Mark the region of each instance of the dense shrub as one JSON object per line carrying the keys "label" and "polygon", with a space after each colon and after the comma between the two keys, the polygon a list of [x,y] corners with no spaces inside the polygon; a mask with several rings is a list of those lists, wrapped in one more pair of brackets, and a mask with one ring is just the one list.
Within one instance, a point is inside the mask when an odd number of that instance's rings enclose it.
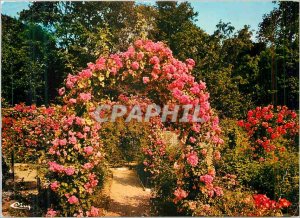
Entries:
{"label": "dense shrub", "polygon": [[176,187],[176,176],[174,171],[174,167],[175,161],[179,158],[180,154],[178,146],[168,146],[166,150],[166,156],[169,157],[164,159],[160,166],[160,170],[164,173],[159,174],[151,180],[153,188],[153,192],[154,196],[151,200],[152,206],[152,210],[153,215],[170,216],[181,215],[185,215],[177,210],[177,206],[174,202],[174,198],[173,191]]}
{"label": "dense shrub", "polygon": [[2,128],[2,153],[6,158],[10,158],[12,153],[14,153],[15,161],[16,162],[36,163],[39,159],[40,164],[42,162],[41,158],[45,158],[45,154],[48,150],[55,134],[59,127],[59,115],[58,113],[60,106],[45,108],[47,107],[26,106],[23,104],[18,104],[13,108],[3,109]]}
{"label": "dense shrub", "polygon": [[298,214],[299,188],[299,175],[299,162],[297,149],[293,146],[291,146],[291,140],[281,138],[276,141],[279,145],[287,148],[285,151],[277,153],[275,160],[272,156],[269,158],[255,158],[256,150],[251,149],[252,147],[252,142],[249,138],[247,132],[237,126],[235,120],[223,119],[221,124],[224,130],[224,138],[225,142],[222,151],[223,155],[221,161],[216,166],[217,172],[218,172],[224,175],[228,173],[233,174],[237,177],[237,181],[244,187],[252,190],[252,192],[261,193],[265,194],[272,199],[277,199],[284,198],[292,202],[292,206],[287,209],[283,209],[283,213],[287,212],[290,214]]}
{"label": "dense shrub", "polygon": [[149,142],[148,138],[149,132],[149,126],[147,123],[137,122],[134,120],[127,122],[122,118],[118,118],[115,122],[107,122],[103,123],[99,133],[102,140],[105,145],[104,150],[106,155],[105,156],[109,163],[113,166],[121,166],[128,162],[134,161],[141,162],[141,158],[143,155],[142,148],[147,147]]}
{"label": "dense shrub", "polygon": [[[254,157],[262,158],[279,155],[278,153],[283,152],[289,147],[294,146],[292,147],[298,148],[296,141],[299,130],[299,123],[297,119],[298,117],[296,112],[288,109],[286,106],[278,106],[274,108],[273,104],[265,107],[258,107],[253,110],[248,111],[247,118],[246,120],[241,120],[237,123],[247,131],[251,144],[251,148],[254,152]],[[285,142],[278,141],[283,139],[289,140],[289,143]]]}

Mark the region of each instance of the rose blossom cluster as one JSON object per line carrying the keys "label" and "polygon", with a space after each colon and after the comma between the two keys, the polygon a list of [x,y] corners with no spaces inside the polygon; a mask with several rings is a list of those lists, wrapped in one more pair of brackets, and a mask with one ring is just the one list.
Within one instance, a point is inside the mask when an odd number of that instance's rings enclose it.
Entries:
{"label": "rose blossom cluster", "polygon": [[258,107],[253,110],[248,111],[247,118],[245,121],[243,120],[238,121],[238,125],[242,127],[247,131],[250,138],[254,143],[253,150],[256,150],[260,148],[267,152],[271,152],[276,150],[283,151],[285,150],[285,147],[279,146],[281,147],[276,146],[276,139],[283,137],[288,137],[296,135],[299,131],[299,125],[297,119],[297,112],[290,110],[285,106],[279,106],[275,107],[271,105],[264,107]]}
{"label": "rose blossom cluster", "polygon": [[[29,106],[25,106],[25,104],[17,104],[13,109],[7,111],[3,108],[2,129],[2,147],[4,155],[10,155],[11,148],[15,148],[14,152],[19,161],[27,161],[26,158],[33,160],[38,158],[39,156],[36,151],[46,151],[50,145],[49,141],[50,142],[53,137],[55,133],[59,128],[59,122],[58,117],[57,108],[51,107],[37,107],[34,105]],[[15,146],[17,144],[20,146]]]}
{"label": "rose blossom cluster", "polygon": [[[95,166],[103,159],[103,155],[101,151],[101,142],[99,138],[98,131],[101,126],[97,123],[93,123],[88,119],[77,116],[66,109],[65,114],[61,119],[61,131],[56,135],[48,152],[49,159],[53,161],[48,161],[49,171],[55,174],[55,180],[50,185],[51,190],[60,195],[60,204],[67,208],[63,211],[57,211],[61,215],[73,216],[76,213],[80,214],[79,210],[85,215],[95,215],[97,210],[94,208],[92,213],[90,212],[91,208],[82,206],[89,200],[88,196],[92,194],[98,183],[96,176],[93,172]],[[68,187],[64,186],[66,175],[68,178]],[[86,193],[83,198],[78,196],[82,192]],[[86,182],[82,184],[82,182],[76,182],[77,180]]]}
{"label": "rose blossom cluster", "polygon": [[276,209],[280,209],[285,208],[290,206],[291,204],[289,201],[284,198],[280,198],[277,202],[268,198],[266,195],[260,194],[255,194],[257,195],[253,195],[254,202],[256,207],[259,209],[269,210]]}

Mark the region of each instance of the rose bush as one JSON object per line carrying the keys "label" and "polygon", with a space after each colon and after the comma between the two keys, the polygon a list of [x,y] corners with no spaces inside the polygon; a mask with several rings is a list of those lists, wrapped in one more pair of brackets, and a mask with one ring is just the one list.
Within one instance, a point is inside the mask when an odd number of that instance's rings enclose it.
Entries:
{"label": "rose bush", "polygon": [[3,108],[2,128],[2,153],[6,158],[10,157],[12,152],[14,152],[15,161],[17,162],[34,163],[41,162],[41,157],[45,157],[45,153],[46,153],[54,136],[55,132],[59,129],[59,107],[57,106],[46,107],[26,106],[23,104],[18,104],[14,108],[4,109]]}
{"label": "rose bush", "polygon": [[[236,125],[236,120],[230,119],[223,119],[221,123],[222,128],[224,131],[223,137],[225,142],[222,148],[222,159],[215,165],[218,173],[223,176],[230,174],[235,177],[235,183],[239,183],[242,188],[248,192],[253,192],[248,194],[250,197],[256,193],[264,194],[273,199],[285,198],[292,203],[288,208],[277,208],[275,211],[270,208],[267,210],[261,211],[254,207],[246,212],[253,215],[256,214],[260,216],[270,216],[271,213],[279,215],[281,212],[291,214],[298,214],[299,190],[298,176],[299,174],[299,161],[297,148],[291,145],[292,140],[283,139],[275,143],[281,143],[277,146],[283,146],[287,148],[285,151],[278,152],[275,159],[271,156],[262,160],[261,158],[257,158],[257,154],[255,150],[252,150],[252,141],[248,136],[248,132]],[[223,197],[223,198],[227,198],[227,189]],[[236,201],[243,201],[241,198]],[[226,214],[230,214],[228,211]],[[234,193],[229,194],[233,195]]]}
{"label": "rose bush", "polygon": [[276,156],[279,152],[284,152],[287,148],[280,143],[275,143],[282,138],[290,140],[291,146],[297,146],[296,142],[297,136],[299,132],[299,125],[297,113],[294,111],[290,110],[285,106],[279,106],[275,107],[272,105],[264,107],[257,107],[256,109],[248,111],[247,119],[238,121],[238,125],[246,130],[251,141],[251,148],[254,152],[256,156],[261,158],[261,160],[271,154]]}

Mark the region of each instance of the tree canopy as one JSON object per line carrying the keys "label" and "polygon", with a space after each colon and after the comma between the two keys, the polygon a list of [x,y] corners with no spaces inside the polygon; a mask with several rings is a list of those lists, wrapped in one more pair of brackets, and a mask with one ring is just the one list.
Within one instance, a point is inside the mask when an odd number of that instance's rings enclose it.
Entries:
{"label": "tree canopy", "polygon": [[211,36],[195,24],[198,15],[188,2],[158,2],[154,5],[137,4],[133,2],[33,2],[28,9],[21,11],[20,18],[16,19],[2,14],[3,31],[2,50],[2,95],[11,105],[26,100],[26,103],[48,104],[50,102],[56,102],[56,93],[61,84],[64,77],[69,73],[74,73],[86,67],[86,63],[95,61],[100,55],[107,55],[112,52],[124,51],[130,43],[140,38],[148,38],[155,41],[163,41],[171,48],[175,57],[181,59],[192,58],[197,62],[193,74],[197,79],[205,81],[211,94],[212,106],[218,110],[221,116],[232,117],[241,117],[254,105],[266,105],[270,103],[277,105],[286,105],[290,108],[297,109],[299,100],[298,95],[299,75],[299,14],[297,2],[277,2],[274,10],[264,16],[259,26],[257,41],[253,41],[253,31],[246,25],[241,29],[236,30],[230,23],[220,22]]}

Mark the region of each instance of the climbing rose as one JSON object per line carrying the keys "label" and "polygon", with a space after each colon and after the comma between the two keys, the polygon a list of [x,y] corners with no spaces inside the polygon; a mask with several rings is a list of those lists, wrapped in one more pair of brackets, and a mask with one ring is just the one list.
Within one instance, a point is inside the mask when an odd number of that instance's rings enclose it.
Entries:
{"label": "climbing rose", "polygon": [[174,194],[176,197],[174,201],[175,201],[175,203],[187,197],[188,195],[186,191],[180,188],[176,189],[176,191],[175,189]]}
{"label": "climbing rose", "polygon": [[93,164],[89,163],[85,163],[83,167],[83,168],[88,170],[89,169],[93,168]]}
{"label": "climbing rose", "polygon": [[146,84],[150,81],[149,78],[150,77],[143,77],[143,83]]}
{"label": "climbing rose", "polygon": [[138,70],[139,68],[139,63],[138,62],[134,62],[131,64],[131,68],[134,70]]}
{"label": "climbing rose", "polygon": [[91,206],[93,207],[91,207],[90,216],[95,217],[97,217],[99,214],[99,209],[95,207]]}
{"label": "climbing rose", "polygon": [[155,56],[150,59],[150,63],[154,65],[159,63],[159,58],[156,56]]}
{"label": "climbing rose", "polygon": [[60,185],[56,180],[55,182],[51,183],[50,187],[52,191],[55,191],[53,192],[57,191],[57,190],[60,186]]}
{"label": "climbing rose", "polygon": [[69,199],[68,197],[68,202],[71,204],[77,204],[79,202],[77,197],[73,195],[73,197],[72,195]]}
{"label": "climbing rose", "polygon": [[89,146],[84,148],[84,152],[88,155],[91,155],[93,152],[93,147]]}
{"label": "climbing rose", "polygon": [[190,137],[189,140],[191,143],[195,143],[196,141],[197,140],[193,137]]}
{"label": "climbing rose", "polygon": [[90,78],[92,75],[92,71],[89,69],[87,69],[82,71],[79,73],[79,76],[82,78]]}
{"label": "climbing rose", "polygon": [[51,208],[52,209],[48,209],[46,216],[47,217],[55,217],[57,214],[57,212]]}
{"label": "climbing rose", "polygon": [[197,153],[193,152],[191,154],[190,152],[187,156],[187,161],[191,166],[195,167],[198,163],[198,158]]}
{"label": "climbing rose", "polygon": [[67,140],[65,139],[63,139],[59,141],[59,143],[62,147],[63,146],[67,144]]}
{"label": "climbing rose", "polygon": [[83,130],[85,132],[89,132],[90,131],[90,127],[89,126],[85,126]]}
{"label": "climbing rose", "polygon": [[205,183],[207,185],[212,183],[213,179],[214,178],[210,175],[207,175],[207,174],[203,176],[200,176],[200,181]]}
{"label": "climbing rose", "polygon": [[201,154],[205,156],[207,153],[207,149],[202,149],[201,152]]}
{"label": "climbing rose", "polygon": [[70,144],[74,144],[74,146],[77,142],[77,141],[76,137],[72,136],[73,137],[69,137],[69,142]]}
{"label": "climbing rose", "polygon": [[77,99],[71,98],[69,99],[69,103],[74,104],[78,101],[75,100]]}
{"label": "climbing rose", "polygon": [[215,192],[217,196],[222,196],[223,195],[223,191],[221,187],[216,187],[214,188],[214,192]]}
{"label": "climbing rose", "polygon": [[219,151],[215,151],[214,156],[216,160],[220,160],[221,159],[221,155]]}
{"label": "climbing rose", "polygon": [[84,102],[91,100],[91,94],[89,93],[80,93],[79,95],[80,99]]}
{"label": "climbing rose", "polygon": [[75,169],[71,167],[69,167],[64,170],[66,174],[70,176],[74,174],[75,173]]}
{"label": "climbing rose", "polygon": [[192,59],[187,59],[186,61],[188,65],[193,66],[191,67],[195,66],[195,61]]}
{"label": "climbing rose", "polygon": [[64,168],[64,167],[60,165],[55,162],[50,162],[48,163],[49,165],[49,170],[55,172],[61,172],[59,173],[63,172]]}
{"label": "climbing rose", "polygon": [[63,87],[59,89],[59,94],[60,96],[64,95],[65,91],[65,88]]}
{"label": "climbing rose", "polygon": [[140,60],[142,60],[144,56],[144,53],[143,52],[139,52],[137,55],[137,59]]}

